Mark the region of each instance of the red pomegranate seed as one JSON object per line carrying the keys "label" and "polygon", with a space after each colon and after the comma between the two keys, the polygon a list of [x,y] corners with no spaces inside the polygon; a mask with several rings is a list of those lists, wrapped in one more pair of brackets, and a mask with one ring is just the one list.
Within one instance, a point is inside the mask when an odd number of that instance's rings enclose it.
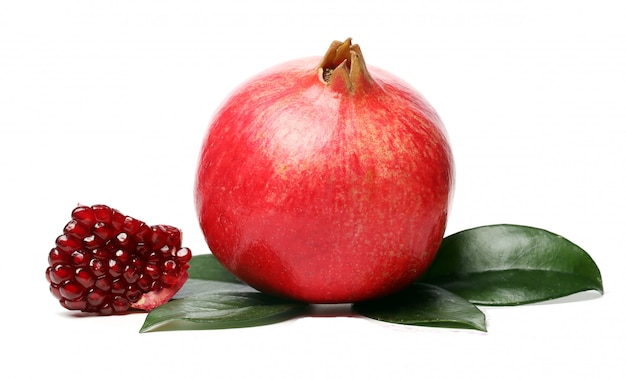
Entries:
{"label": "red pomegranate seed", "polygon": [[82,246],[81,241],[67,235],[60,235],[56,241],[56,245],[58,249],[69,254],[76,250],[79,250]]}
{"label": "red pomegranate seed", "polygon": [[61,304],[65,307],[70,310],[77,310],[84,311],[87,307],[87,302],[86,300],[81,298],[82,299],[75,300],[61,299]]}
{"label": "red pomegranate seed", "polygon": [[114,278],[111,284],[111,288],[110,292],[114,294],[121,294],[125,293],[127,286],[127,285],[124,280],[120,278],[116,278],[115,280]]}
{"label": "red pomegranate seed", "polygon": [[96,205],[92,206],[94,217],[94,218],[97,222],[101,222],[105,224],[110,224],[112,219],[112,209],[109,207],[105,205]]}
{"label": "red pomegranate seed", "polygon": [[163,226],[153,226],[152,228],[152,232],[150,240],[152,247],[152,249],[156,250],[160,249],[164,246],[167,241],[167,237],[166,232]]}
{"label": "red pomegranate seed", "polygon": [[65,263],[67,260],[68,254],[57,249],[58,248],[52,248],[48,256],[48,262],[50,266],[52,266],[59,263]]}
{"label": "red pomegranate seed", "polygon": [[145,266],[144,271],[145,275],[153,279],[158,279],[161,273],[161,271],[158,266],[158,265],[153,263],[149,263]]}
{"label": "red pomegranate seed", "polygon": [[122,275],[124,268],[123,264],[118,261],[118,260],[114,259],[110,259],[108,265],[109,265],[109,269],[108,271],[110,276],[114,278],[116,278]]}
{"label": "red pomegranate seed", "polygon": [[84,295],[84,288],[76,282],[71,281],[67,281],[58,288],[60,289],[60,294],[66,299],[71,301],[79,299]]}
{"label": "red pomegranate seed", "polygon": [[116,242],[118,246],[122,248],[127,249],[131,247],[133,242],[131,237],[129,237],[127,233],[123,232],[120,232],[116,237]]}
{"label": "red pomegranate seed", "polygon": [[112,226],[103,222],[97,222],[93,227],[93,234],[105,241],[109,240],[114,236],[114,232]]}
{"label": "red pomegranate seed", "polygon": [[190,250],[186,248],[180,248],[176,253],[176,258],[177,256],[179,262],[184,263],[185,263],[189,262],[192,256]]}
{"label": "red pomegranate seed", "polygon": [[80,239],[89,234],[89,228],[75,220],[71,220],[65,227],[64,230],[64,234],[66,234],[74,237],[78,239]]}
{"label": "red pomegranate seed", "polygon": [[114,255],[114,259],[122,264],[124,264],[128,263],[131,259],[131,254],[127,251],[120,249],[119,249],[115,251]]}
{"label": "red pomegranate seed", "polygon": [[78,251],[74,251],[70,256],[72,265],[77,267],[81,267],[88,266],[89,264],[89,255],[84,252],[85,251],[79,250]]}
{"label": "red pomegranate seed", "polygon": [[81,223],[88,227],[90,227],[94,225],[96,221],[92,207],[78,206],[80,207],[75,208],[72,214],[72,219]]}
{"label": "red pomegranate seed", "polygon": [[97,248],[92,251],[92,253],[93,257],[104,261],[110,259],[112,255],[109,249],[103,248]]}
{"label": "red pomegranate seed", "polygon": [[122,231],[124,226],[124,223],[127,217],[122,214],[118,211],[112,208],[111,224],[116,231]]}
{"label": "red pomegranate seed", "polygon": [[129,301],[125,298],[121,296],[117,296],[113,299],[112,306],[113,308],[116,313],[123,313],[128,311],[130,307],[130,305]]}
{"label": "red pomegranate seed", "polygon": [[106,294],[101,290],[97,289],[94,289],[88,293],[87,296],[87,303],[93,307],[97,307],[101,305],[102,305],[106,298]]}
{"label": "red pomegranate seed", "polygon": [[131,235],[137,235],[141,226],[142,222],[131,217],[128,216],[124,218],[123,223],[122,230],[127,233]]}
{"label": "red pomegranate seed", "polygon": [[129,302],[134,303],[140,300],[140,299],[143,295],[142,290],[141,292],[138,288],[130,286],[132,287],[129,287],[126,293],[126,298],[127,298]]}
{"label": "red pomegranate seed", "polygon": [[162,269],[163,271],[168,272],[176,271],[177,267],[177,263],[173,259],[169,259],[165,261],[164,261],[162,265]]}
{"label": "red pomegranate seed", "polygon": [[84,287],[86,288],[90,288],[95,284],[96,280],[96,278],[91,271],[86,268],[79,268],[76,270],[75,277],[76,281]]}
{"label": "red pomegranate seed", "polygon": [[73,271],[72,267],[67,265],[57,264],[51,268],[49,276],[52,283],[57,284],[61,284],[61,283],[71,279],[73,275]]}
{"label": "red pomegranate seed", "polygon": [[83,244],[86,249],[91,250],[97,249],[105,246],[106,241],[99,237],[95,235],[89,235],[84,238],[83,239]]}
{"label": "red pomegranate seed", "polygon": [[109,315],[113,314],[114,311],[113,308],[110,303],[104,303],[104,304],[97,308],[100,315]]}
{"label": "red pomegranate seed", "polygon": [[160,279],[163,284],[163,285],[168,287],[173,285],[176,283],[177,279],[176,275],[174,273],[170,272],[165,272],[161,275],[161,279]]}
{"label": "red pomegranate seed", "polygon": [[152,233],[152,229],[149,226],[142,222],[140,222],[140,224],[136,233],[135,234],[136,241],[146,244],[148,243]]}
{"label": "red pomegranate seed", "polygon": [[111,290],[112,286],[112,280],[110,277],[106,276],[102,276],[97,279],[94,286],[104,292],[107,292]]}
{"label": "red pomegranate seed", "polygon": [[135,266],[129,265],[125,267],[123,274],[124,279],[125,279],[128,284],[132,284],[136,282],[139,278],[140,273],[138,269]]}
{"label": "red pomegranate seed", "polygon": [[141,274],[138,279],[136,283],[137,287],[143,292],[147,292],[149,291],[154,280],[154,279],[150,277],[143,274]]}
{"label": "red pomegranate seed", "polygon": [[108,270],[108,266],[102,260],[97,258],[94,258],[90,261],[89,266],[95,276],[100,277],[104,276],[107,272]]}

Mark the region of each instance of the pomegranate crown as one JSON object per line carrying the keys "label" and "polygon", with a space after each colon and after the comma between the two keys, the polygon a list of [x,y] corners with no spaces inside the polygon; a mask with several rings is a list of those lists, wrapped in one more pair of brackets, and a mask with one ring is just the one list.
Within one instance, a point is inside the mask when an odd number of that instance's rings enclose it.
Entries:
{"label": "pomegranate crown", "polygon": [[348,38],[344,42],[338,41],[333,41],[321,61],[317,69],[320,81],[336,91],[354,93],[361,87],[373,82],[373,80],[368,71],[359,44],[352,44],[352,39]]}

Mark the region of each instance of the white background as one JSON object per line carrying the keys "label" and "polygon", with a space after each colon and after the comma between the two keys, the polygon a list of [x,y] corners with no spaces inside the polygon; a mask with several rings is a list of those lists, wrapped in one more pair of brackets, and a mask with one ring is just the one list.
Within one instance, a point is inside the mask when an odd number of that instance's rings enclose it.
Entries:
{"label": "white background", "polygon": [[[357,377],[389,377],[626,378],[624,311],[626,282],[624,252],[626,87],[626,14],[620,1],[270,1],[0,1],[0,150],[2,263],[0,267],[2,330],[1,370],[13,377],[198,377]],[[212,113],[232,88],[258,71],[290,59],[323,54],[332,40],[350,37],[360,44],[369,65],[385,68],[414,85],[439,112],[448,129],[456,160],[458,182],[447,234],[495,222],[537,226],[563,235],[588,251],[602,270],[606,291],[603,297],[587,294],[545,304],[503,308],[486,308],[489,333],[389,325],[353,317],[333,317],[334,312],[263,327],[234,330],[138,333],[145,316],[80,317],[62,309],[48,291],[44,275],[48,253],[77,203],[105,203],[150,223],[169,223],[185,230],[185,242],[196,254],[208,252],[195,218],[192,191],[197,154]]]}

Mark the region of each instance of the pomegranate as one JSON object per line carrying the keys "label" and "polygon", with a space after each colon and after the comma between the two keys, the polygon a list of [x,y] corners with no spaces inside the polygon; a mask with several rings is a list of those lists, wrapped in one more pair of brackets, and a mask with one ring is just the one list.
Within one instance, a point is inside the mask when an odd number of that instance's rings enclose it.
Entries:
{"label": "pomegranate", "polygon": [[45,273],[51,292],[59,301],[61,305],[67,309],[106,315],[127,313],[132,310],[151,310],[171,299],[187,280],[191,250],[181,247],[182,232],[173,226],[163,225],[149,226],[141,221],[126,215],[108,206],[99,204],[92,206],[79,206],[74,209],[71,218],[48,255],[49,264]]}
{"label": "pomegranate", "polygon": [[431,263],[443,238],[454,179],[452,154],[443,124],[433,108],[412,87],[388,72],[366,65],[359,47],[349,39],[344,42],[334,41],[323,58],[307,58],[291,61],[262,72],[239,87],[223,103],[210,124],[199,155],[195,191],[195,202],[200,225],[211,252],[226,268],[243,281],[263,292],[311,303],[346,303],[376,298],[398,291],[419,277]]}

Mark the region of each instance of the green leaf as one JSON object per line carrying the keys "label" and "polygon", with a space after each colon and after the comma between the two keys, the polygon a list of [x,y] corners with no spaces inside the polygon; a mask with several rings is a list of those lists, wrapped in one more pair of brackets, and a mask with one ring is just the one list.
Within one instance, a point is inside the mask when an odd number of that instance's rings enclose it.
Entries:
{"label": "green leaf", "polygon": [[250,288],[249,290],[222,292],[206,292],[176,300],[171,301],[156,308],[148,314],[140,331],[140,333],[159,330],[186,330],[209,329],[238,328],[264,325],[282,321],[303,313],[307,307],[306,304],[278,298],[255,291]]}
{"label": "green leaf", "polygon": [[454,328],[473,329],[486,332],[486,325],[485,316],[476,306],[464,299],[442,288],[429,284],[416,282],[404,290],[392,295],[378,300],[357,303],[352,306],[356,311],[364,316],[378,320],[393,323],[420,326],[428,326]]}
{"label": "green leaf", "polygon": [[188,270],[189,278],[181,289],[174,295],[173,299],[179,299],[206,292],[211,292],[231,290],[241,290],[245,288],[252,290],[251,288],[239,280],[222,266],[212,254],[202,254],[204,255],[193,256],[189,263],[190,266]]}
{"label": "green leaf", "polygon": [[214,293],[218,292],[239,291],[248,290],[252,291],[253,289],[247,285],[241,282],[237,283],[190,278],[186,282],[182,288],[176,293],[172,299],[179,299],[197,295],[209,292]]}
{"label": "green leaf", "polygon": [[188,270],[189,278],[192,279],[198,279],[236,283],[242,283],[237,278],[224,268],[212,254],[203,254],[201,255],[193,256],[189,263],[190,266]]}
{"label": "green leaf", "polygon": [[279,298],[261,293],[240,281],[225,269],[221,265],[213,255],[209,254],[193,256],[190,262],[189,278],[185,284],[175,296],[173,300],[154,309],[147,315],[140,332],[171,330],[186,330],[209,329],[238,328],[264,325],[282,321],[303,313],[307,307],[307,304]]}
{"label": "green leaf", "polygon": [[596,264],[585,251],[563,237],[544,230],[531,227],[514,225],[492,225],[467,230],[445,237],[434,261],[419,281],[437,285],[455,293],[476,304],[489,305],[514,305],[532,303],[561,297],[588,290],[603,292],[601,274]]}

